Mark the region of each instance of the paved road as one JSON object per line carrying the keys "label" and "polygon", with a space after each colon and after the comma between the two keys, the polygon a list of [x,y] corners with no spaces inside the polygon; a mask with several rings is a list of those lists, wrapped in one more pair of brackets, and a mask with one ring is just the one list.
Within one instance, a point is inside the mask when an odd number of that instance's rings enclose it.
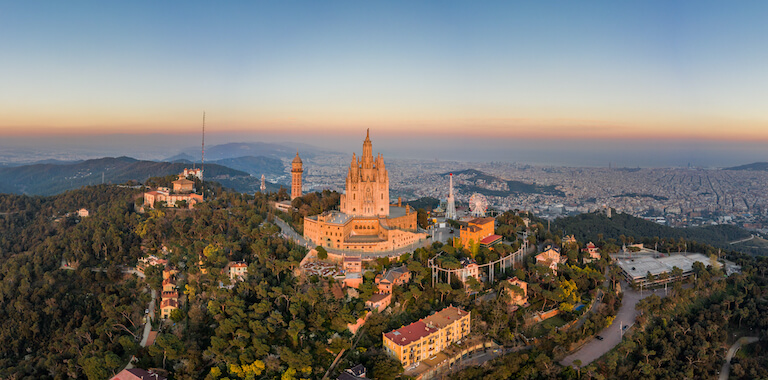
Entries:
{"label": "paved road", "polygon": [[308,247],[308,242],[291,227],[288,224],[278,217],[275,217],[274,220],[275,224],[281,229],[282,234],[286,237],[295,241],[299,244],[303,246]]}
{"label": "paved road", "polygon": [[154,315],[156,296],[156,290],[152,289],[151,294],[152,297],[148,307],[149,311],[146,322],[144,328],[142,339],[139,346],[145,347],[150,333],[151,331],[152,323],[151,323]]}
{"label": "paved road", "polygon": [[636,304],[642,299],[652,294],[656,294],[660,297],[665,297],[665,293],[662,289],[655,292],[646,290],[641,293],[630,289],[626,283],[622,282],[622,289],[626,289],[623,297],[622,304],[612,324],[597,334],[603,337],[603,340],[594,339],[583,346],[579,350],[563,359],[560,364],[566,366],[571,366],[576,359],[580,360],[583,367],[589,364],[603,355],[619,344],[622,338],[622,327],[633,324],[637,315],[639,315],[639,311],[635,310]]}
{"label": "paved road", "polygon": [[719,379],[722,380],[726,380],[729,378],[730,366],[730,362],[732,358],[739,349],[744,345],[757,342],[759,340],[758,337],[742,337],[735,342],[730,348],[727,353],[724,364],[721,369]]}

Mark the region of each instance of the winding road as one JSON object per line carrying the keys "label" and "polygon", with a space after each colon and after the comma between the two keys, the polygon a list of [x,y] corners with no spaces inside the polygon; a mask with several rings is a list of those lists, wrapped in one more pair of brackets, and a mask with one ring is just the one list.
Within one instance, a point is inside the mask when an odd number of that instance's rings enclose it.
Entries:
{"label": "winding road", "polygon": [[733,357],[738,350],[744,345],[757,342],[760,339],[757,337],[742,337],[737,340],[730,348],[727,353],[725,360],[720,372],[719,380],[726,380],[729,378],[730,366],[730,362]]}
{"label": "winding road", "polygon": [[640,300],[653,294],[663,298],[665,295],[663,290],[638,292],[633,290],[624,282],[622,282],[622,289],[627,289],[624,293],[621,305],[612,324],[601,331],[597,334],[603,338],[603,340],[594,339],[587,343],[575,352],[561,360],[560,364],[564,366],[572,366],[575,360],[581,360],[581,368],[599,358],[612,349],[621,342],[623,336],[622,332],[626,332],[626,326],[634,324],[636,316],[640,313],[635,309],[636,305]]}

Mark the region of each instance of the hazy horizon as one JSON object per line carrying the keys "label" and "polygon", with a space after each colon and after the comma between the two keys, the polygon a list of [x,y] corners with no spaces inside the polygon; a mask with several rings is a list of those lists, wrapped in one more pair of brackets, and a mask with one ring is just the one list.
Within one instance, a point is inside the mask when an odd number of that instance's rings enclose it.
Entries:
{"label": "hazy horizon", "polygon": [[[491,162],[495,161],[537,165],[597,167],[685,167],[725,167],[768,161],[768,143],[718,142],[690,140],[643,140],[575,139],[567,140],[545,139],[491,139],[482,137],[462,138],[439,136],[408,136],[376,131],[371,131],[374,151],[384,154],[386,160],[412,159],[475,162]],[[78,136],[16,137],[4,139],[0,146],[5,152],[0,158],[0,162],[12,162],[7,156],[27,151],[30,157],[40,156],[22,161],[32,162],[50,158],[69,159],[127,156],[139,159],[161,160],[183,152],[200,154],[200,133],[171,135],[151,134],[90,135]],[[306,134],[295,136],[288,134],[238,134],[210,132],[206,134],[206,147],[229,143],[247,143],[260,142],[277,143],[301,151],[303,143],[325,150],[342,154],[361,153],[365,131],[362,127],[357,134]]]}

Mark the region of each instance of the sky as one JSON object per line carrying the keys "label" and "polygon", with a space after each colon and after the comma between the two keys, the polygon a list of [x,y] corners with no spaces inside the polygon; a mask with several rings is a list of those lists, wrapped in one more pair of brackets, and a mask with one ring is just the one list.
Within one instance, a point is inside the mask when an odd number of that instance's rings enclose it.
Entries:
{"label": "sky", "polygon": [[459,157],[525,161],[526,157],[554,155],[553,162],[603,165],[622,152],[632,152],[625,165],[683,165],[688,158],[698,163],[768,159],[768,3],[761,1],[665,1],[543,1],[531,2],[401,1],[373,2],[350,1],[114,2],[78,1],[5,2],[0,7],[0,147],[67,147],[105,144],[123,151],[140,150],[148,139],[170,150],[193,144],[206,112],[206,138],[212,142],[245,141],[282,141],[319,142],[344,151],[358,148],[366,128],[372,128],[384,151],[440,158]]}

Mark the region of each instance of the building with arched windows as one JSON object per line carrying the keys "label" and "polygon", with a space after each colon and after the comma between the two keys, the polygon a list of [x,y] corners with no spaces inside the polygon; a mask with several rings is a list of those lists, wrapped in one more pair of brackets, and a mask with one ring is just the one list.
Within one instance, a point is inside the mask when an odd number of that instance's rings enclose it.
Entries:
{"label": "building with arched windows", "polygon": [[394,250],[408,246],[425,238],[427,234],[418,232],[417,213],[407,205],[403,207],[401,203],[389,204],[389,179],[382,155],[373,156],[371,140],[368,133],[363,145],[363,154],[359,159],[354,153],[346,180],[346,190],[340,199],[340,211],[331,211],[318,215],[306,217],[304,221],[304,237],[314,244],[330,249],[349,250],[365,252],[382,252]]}

